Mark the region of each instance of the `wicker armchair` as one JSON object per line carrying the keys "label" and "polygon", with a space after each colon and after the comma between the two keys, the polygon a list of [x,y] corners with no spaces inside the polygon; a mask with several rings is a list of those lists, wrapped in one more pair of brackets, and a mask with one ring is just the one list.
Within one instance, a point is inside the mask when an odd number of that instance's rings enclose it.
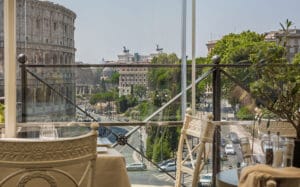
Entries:
{"label": "wicker armchair", "polygon": [[[0,139],[0,166],[1,170],[0,179],[0,187],[9,186],[16,186],[20,187],[31,186],[49,186],[54,187],[65,186],[93,186],[94,177],[97,154],[96,148],[97,146],[97,134],[98,124],[95,123],[91,125],[92,129],[88,134],[72,138],[61,138],[54,140],[46,140],[14,139]],[[76,171],[76,176],[72,175],[70,170],[60,169],[66,167],[72,167],[77,164],[81,164],[86,163],[84,169],[80,171]]]}
{"label": "wicker armchair", "polygon": [[[192,187],[198,186],[199,176],[204,167],[209,151],[210,146],[209,144],[213,142],[213,137],[215,128],[215,124],[211,121],[213,117],[212,115],[204,115],[200,117],[191,116],[188,111],[185,117],[184,125],[183,125],[179,142],[177,155],[176,180],[175,186],[180,187],[182,183],[182,175],[185,173],[191,176],[192,180]],[[198,142],[194,145],[191,145],[193,141],[192,138],[197,138]],[[183,154],[185,148],[187,149],[187,153]]]}

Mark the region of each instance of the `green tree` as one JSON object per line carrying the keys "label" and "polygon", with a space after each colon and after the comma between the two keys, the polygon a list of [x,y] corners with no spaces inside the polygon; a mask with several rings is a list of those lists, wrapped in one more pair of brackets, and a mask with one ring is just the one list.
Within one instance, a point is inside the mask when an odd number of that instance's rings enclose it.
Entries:
{"label": "green tree", "polygon": [[118,84],[119,83],[119,79],[120,75],[119,72],[115,71],[116,72],[113,72],[112,76],[110,78],[109,82],[111,82],[113,84]]}
{"label": "green tree", "polygon": [[[139,110],[142,114],[148,113],[147,115],[151,113],[163,105],[180,92],[181,73],[180,68],[167,68],[153,68],[149,70],[148,74],[149,86],[149,90],[154,90],[148,94],[152,100],[145,105],[144,101]],[[177,149],[177,145],[178,139],[175,138],[178,137],[178,131],[168,128],[163,129],[155,127],[148,131],[147,132],[149,140],[147,142],[147,153],[152,156],[152,160],[156,161],[160,161],[162,155],[162,159],[170,158],[171,151],[175,151]],[[179,120],[180,115],[176,115],[180,112],[180,100],[174,102],[162,111],[162,115],[157,115],[157,120]],[[161,54],[153,59],[150,64],[167,64],[169,65],[181,63],[175,54]],[[163,130],[163,136],[159,133]]]}
{"label": "green tree", "polygon": [[[149,69],[148,77],[150,88],[150,90],[154,90],[167,89],[174,88],[175,93],[179,91],[180,86],[176,83],[180,82],[180,68],[154,68],[150,70]],[[153,58],[151,62],[151,64],[179,64],[180,62],[176,55],[177,54],[172,54],[168,55],[163,53],[158,56]]]}
{"label": "green tree", "polygon": [[238,119],[243,120],[250,120],[254,119],[254,114],[248,107],[244,106],[242,107],[238,110],[237,115],[236,115]]}
{"label": "green tree", "polygon": [[300,75],[299,54],[295,56],[294,60],[288,63],[286,47],[288,40],[289,28],[293,23],[287,19],[285,23],[285,27],[281,22],[280,25],[284,32],[283,38],[283,49],[278,53],[271,48],[267,51],[266,56],[258,55],[260,54],[253,55],[252,60],[254,62],[252,68],[256,73],[256,79],[250,84],[252,93],[257,99],[260,105],[278,116],[282,119],[289,121],[293,125],[296,130],[298,140],[300,137],[300,110],[299,112],[300,104]]}
{"label": "green tree", "polygon": [[293,22],[288,19],[287,18],[284,24],[282,23],[280,23],[281,29],[282,29],[284,33],[281,37],[279,34],[279,41],[280,41],[279,43],[283,42],[283,47],[286,47],[288,42],[288,36],[290,27],[293,25]]}
{"label": "green tree", "polygon": [[0,103],[0,123],[4,123],[5,120],[4,111],[5,108],[3,104]]}
{"label": "green tree", "polygon": [[258,100],[260,105],[270,111],[277,115],[281,118],[289,121],[293,125],[297,132],[297,137],[300,138],[300,114],[299,110],[300,106],[300,66],[298,62],[298,55],[292,64],[282,58],[276,61],[263,60],[263,65],[260,63],[254,64],[252,68],[257,72],[257,79],[250,84],[252,93]]}
{"label": "green tree", "polygon": [[[246,31],[239,34],[229,34],[225,36],[220,40],[216,43],[215,47],[210,55],[209,54],[208,61],[209,61],[213,55],[219,55],[221,59],[221,64],[255,64],[259,63],[261,64],[266,61],[270,61],[274,62],[283,61],[284,47],[278,45],[274,42],[268,42],[264,40],[264,35],[249,31]],[[250,83],[256,80],[259,76],[257,70],[254,68],[224,68],[225,71],[241,83],[245,87],[250,90]],[[224,75],[222,78],[222,95],[225,97],[232,97],[231,92],[237,85],[233,81],[229,79]],[[231,105],[237,104],[235,99],[230,99],[230,100],[235,102]]]}
{"label": "green tree", "polygon": [[146,149],[146,154],[147,158],[148,158],[152,159],[153,155],[153,149],[154,151],[153,144],[154,146],[153,138],[149,137],[147,137],[146,142],[146,146],[147,144]]}
{"label": "green tree", "polygon": [[118,101],[118,112],[123,113],[128,109],[129,103],[127,102],[129,102],[127,98],[126,99],[126,95],[125,97],[124,95],[120,97]]}
{"label": "green tree", "polygon": [[293,64],[298,65],[296,64],[300,64],[300,53],[298,53],[294,56],[293,63]]}
{"label": "green tree", "polygon": [[145,86],[141,85],[134,85],[133,88],[133,94],[134,96],[139,98],[139,100],[140,100],[146,97],[147,92],[147,88]]}
{"label": "green tree", "polygon": [[108,102],[116,100],[118,95],[116,92],[116,90],[113,90],[111,91],[100,93],[95,94],[91,96],[90,101],[89,101],[91,105],[93,105],[97,103],[98,102]]}

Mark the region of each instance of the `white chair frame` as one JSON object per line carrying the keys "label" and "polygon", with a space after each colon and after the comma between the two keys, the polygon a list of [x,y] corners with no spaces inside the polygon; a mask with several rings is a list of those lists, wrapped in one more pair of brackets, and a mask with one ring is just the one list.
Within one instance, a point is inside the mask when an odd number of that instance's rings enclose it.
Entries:
{"label": "white chair frame", "polygon": [[[177,158],[176,179],[175,186],[180,187],[182,184],[182,174],[186,173],[192,176],[192,187],[198,186],[199,176],[205,165],[208,156],[208,152],[207,148],[209,144],[213,142],[214,131],[216,124],[212,122],[213,116],[211,114],[200,117],[196,117],[186,113],[184,123],[182,129],[178,147]],[[199,143],[192,147],[190,145],[189,141],[189,137],[195,137],[199,139]],[[184,147],[185,145],[188,151],[187,155],[182,155]],[[184,164],[189,160],[191,161],[192,167],[188,167]],[[193,155],[197,155],[196,156],[195,160]]]}

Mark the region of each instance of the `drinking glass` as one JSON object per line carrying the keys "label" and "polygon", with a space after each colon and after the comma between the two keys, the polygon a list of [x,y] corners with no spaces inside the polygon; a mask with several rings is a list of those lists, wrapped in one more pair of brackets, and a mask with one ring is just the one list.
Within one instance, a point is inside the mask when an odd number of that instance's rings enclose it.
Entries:
{"label": "drinking glass", "polygon": [[[265,164],[272,166],[273,164],[273,141],[272,143],[270,132],[268,132],[267,139],[262,140],[261,142],[261,146],[262,150],[265,155]],[[265,137],[267,136],[262,136]]]}
{"label": "drinking glass", "polygon": [[283,165],[283,146],[282,148],[281,143],[280,138],[281,140],[280,134],[281,133],[277,132],[277,135],[272,136],[273,150],[273,164],[272,166],[276,168],[284,166]]}
{"label": "drinking glass", "polygon": [[240,143],[241,151],[243,156],[243,160],[246,165],[250,165],[253,164],[252,152],[250,146],[250,142],[248,137],[242,137],[244,138],[240,138]]}
{"label": "drinking glass", "polygon": [[40,139],[45,140],[53,140],[58,138],[58,135],[57,130],[53,124],[45,124],[41,126],[40,133]]}
{"label": "drinking glass", "polygon": [[283,154],[283,163],[284,167],[291,167],[293,162],[294,146],[295,146],[294,143],[294,139],[292,138],[286,138],[284,143]]}

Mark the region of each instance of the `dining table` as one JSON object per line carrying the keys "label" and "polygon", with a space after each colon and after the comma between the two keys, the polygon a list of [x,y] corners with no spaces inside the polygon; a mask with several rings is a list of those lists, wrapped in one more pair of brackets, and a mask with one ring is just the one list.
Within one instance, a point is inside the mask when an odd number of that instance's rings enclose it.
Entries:
{"label": "dining table", "polygon": [[129,187],[131,186],[129,178],[127,173],[125,159],[123,155],[116,150],[112,148],[107,148],[107,151],[103,151],[99,153],[97,158],[96,165],[95,185],[95,187]]}

